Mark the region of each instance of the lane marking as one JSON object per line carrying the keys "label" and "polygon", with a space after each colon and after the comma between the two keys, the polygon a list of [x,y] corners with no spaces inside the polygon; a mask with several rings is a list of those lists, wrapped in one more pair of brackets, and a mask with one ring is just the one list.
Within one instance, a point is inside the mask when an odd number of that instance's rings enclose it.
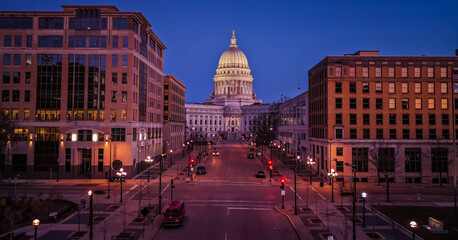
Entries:
{"label": "lane marking", "polygon": [[134,189],[139,186],[137,185],[132,186],[129,190],[129,191]]}
{"label": "lane marking", "polygon": [[161,195],[163,194],[165,190],[169,187],[169,184],[167,184],[167,186],[162,190]]}
{"label": "lane marking", "polygon": [[323,200],[326,200],[326,198],[322,195],[315,189],[312,187],[312,190],[316,192]]}
{"label": "lane marking", "polygon": [[272,209],[270,208],[257,208],[241,207],[229,207],[226,209],[231,210],[249,210],[264,211],[272,211]]}
{"label": "lane marking", "polygon": [[225,233],[225,240],[227,240],[227,233]]}
{"label": "lane marking", "polygon": [[291,191],[295,192],[296,195],[301,201],[302,199],[298,193],[294,191],[294,189],[290,186],[288,187],[292,190]]}

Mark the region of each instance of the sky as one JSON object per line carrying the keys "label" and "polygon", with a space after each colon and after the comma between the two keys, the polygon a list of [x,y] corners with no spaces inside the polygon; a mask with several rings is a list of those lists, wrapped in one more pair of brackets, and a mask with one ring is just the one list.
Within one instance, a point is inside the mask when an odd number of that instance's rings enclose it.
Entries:
{"label": "sky", "polygon": [[173,74],[186,85],[186,103],[198,103],[209,97],[213,89],[213,80],[220,56],[229,47],[232,30],[236,31],[237,44],[247,57],[254,81],[253,87],[258,99],[266,103],[277,101],[283,96],[293,97],[308,89],[307,71],[327,56],[354,53],[360,50],[379,50],[381,56],[416,56],[425,54],[431,56],[453,56],[458,48],[458,0],[363,0],[359,1],[301,0],[141,0],[119,1],[75,0],[71,1],[41,0],[20,0],[16,1],[1,1],[0,10],[62,11],[61,5],[115,5],[121,11],[140,11],[152,25],[152,29],[166,46],[165,53],[164,74]]}

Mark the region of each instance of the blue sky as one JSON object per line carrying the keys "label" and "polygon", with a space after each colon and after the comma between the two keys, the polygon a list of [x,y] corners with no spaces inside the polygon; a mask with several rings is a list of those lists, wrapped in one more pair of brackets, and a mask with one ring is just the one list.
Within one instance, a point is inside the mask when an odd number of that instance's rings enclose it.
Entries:
{"label": "blue sky", "polygon": [[298,95],[297,82],[301,87],[301,93],[307,89],[307,71],[326,56],[353,53],[359,50],[380,50],[380,54],[386,56],[413,55],[448,56],[453,55],[458,47],[458,1],[387,0],[381,1],[366,0],[358,1],[335,1],[325,0],[305,1],[283,0],[239,1],[199,0],[89,1],[85,0],[71,1],[3,1],[0,10],[17,10],[62,11],[61,5],[115,5],[122,11],[140,11],[152,25],[152,29],[166,45],[164,74],[173,74],[187,85],[186,94],[186,102],[201,102],[209,97],[213,88],[213,79],[220,55],[229,47],[232,29],[236,30],[237,45],[247,56],[254,80],[254,90],[258,98],[266,102],[278,100],[282,94],[291,97]]}

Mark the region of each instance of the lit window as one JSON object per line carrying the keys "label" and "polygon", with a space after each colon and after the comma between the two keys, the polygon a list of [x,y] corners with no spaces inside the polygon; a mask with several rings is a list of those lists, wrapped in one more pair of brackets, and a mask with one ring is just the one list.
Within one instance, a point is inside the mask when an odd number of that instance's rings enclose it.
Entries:
{"label": "lit window", "polygon": [[349,77],[355,77],[355,67],[350,67],[349,70]]}
{"label": "lit window", "polygon": [[400,75],[404,78],[406,78],[408,76],[408,72],[407,67],[402,67],[401,69],[402,73],[401,71],[402,75]]}
{"label": "lit window", "polygon": [[416,98],[415,101],[415,109],[422,109],[422,99],[420,98]]}
{"label": "lit window", "polygon": [[336,77],[341,77],[341,69],[342,71],[341,67],[337,67],[335,68],[336,72]]}
{"label": "lit window", "polygon": [[448,93],[448,90],[447,83],[441,83],[441,93]]}
{"label": "lit window", "polygon": [[428,109],[435,109],[435,99],[434,98],[430,98],[429,100],[428,98]]}
{"label": "lit window", "polygon": [[362,70],[362,77],[363,77],[367,78],[368,76],[368,67],[363,67]]}
{"label": "lit window", "polygon": [[409,99],[407,98],[403,98],[402,101],[402,109],[409,109]]}
{"label": "lit window", "polygon": [[408,93],[408,83],[401,83],[401,93]]}
{"label": "lit window", "polygon": [[415,74],[415,78],[417,78],[421,77],[421,68],[420,67],[416,67],[414,68]]}
{"label": "lit window", "polygon": [[375,87],[376,93],[382,93],[382,83],[378,82],[379,83],[375,83]]}
{"label": "lit window", "polygon": [[394,78],[395,74],[394,73],[394,67],[389,67],[388,70],[389,70],[389,74],[388,74],[390,78]]}
{"label": "lit window", "polygon": [[447,68],[445,67],[441,67],[441,78],[446,78],[447,76]]}
{"label": "lit window", "polygon": [[442,100],[441,98],[441,109],[448,109],[448,99],[447,98],[443,98]]}
{"label": "lit window", "polygon": [[430,67],[428,67],[428,78],[433,78],[434,76],[434,68]]}
{"label": "lit window", "polygon": [[415,91],[414,89],[415,93],[421,93],[421,83],[415,83],[414,85]]}
{"label": "lit window", "polygon": [[122,121],[126,121],[127,119],[127,110],[123,109],[121,111],[121,119]]}
{"label": "lit window", "polygon": [[395,109],[396,107],[396,99],[392,98],[390,98],[389,101],[389,109]]}
{"label": "lit window", "polygon": [[376,78],[380,78],[382,75],[382,71],[381,67],[376,67]]}
{"label": "lit window", "polygon": [[395,89],[395,83],[389,83],[389,93],[395,93],[396,92]]}
{"label": "lit window", "polygon": [[435,92],[435,88],[434,83],[428,83],[428,93],[434,93]]}

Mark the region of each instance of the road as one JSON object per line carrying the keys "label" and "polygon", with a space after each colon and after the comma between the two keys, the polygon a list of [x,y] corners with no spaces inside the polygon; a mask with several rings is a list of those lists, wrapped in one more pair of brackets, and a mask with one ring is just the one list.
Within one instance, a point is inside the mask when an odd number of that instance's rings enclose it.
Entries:
{"label": "road", "polygon": [[[200,164],[207,168],[207,175],[200,175],[190,183],[179,183],[174,190],[174,199],[184,201],[186,205],[186,217],[182,227],[162,227],[154,239],[185,239],[190,236],[195,239],[297,239],[292,227],[285,217],[274,210],[274,206],[281,204],[279,184],[263,179],[255,178],[256,171],[266,169],[258,160],[246,158],[249,148],[238,145],[217,145],[220,156],[210,156]],[[167,190],[164,194],[164,202],[168,202],[170,198]]]}

